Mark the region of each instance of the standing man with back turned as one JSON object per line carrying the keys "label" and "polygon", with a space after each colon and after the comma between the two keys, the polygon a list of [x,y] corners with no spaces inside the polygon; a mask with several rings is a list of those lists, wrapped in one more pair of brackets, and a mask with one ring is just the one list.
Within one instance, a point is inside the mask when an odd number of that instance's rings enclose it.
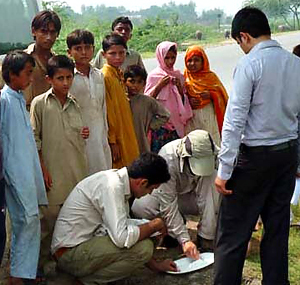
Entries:
{"label": "standing man with back turned", "polygon": [[256,8],[246,7],[239,11],[235,16],[232,23],[232,35],[246,55],[239,61],[234,74],[234,87],[228,103],[223,126],[221,150],[219,154],[220,161],[218,175],[215,182],[217,189],[223,196],[219,215],[215,256],[215,270],[214,285],[234,285],[241,284],[243,267],[249,239],[259,215],[261,216],[265,230],[260,247],[261,265],[264,285],[288,285],[288,248],[290,201],[294,190],[295,176],[300,174],[297,157],[299,157],[298,136],[300,105],[300,59],[286,51],[275,41],[271,39],[271,33],[268,21],[264,13]]}

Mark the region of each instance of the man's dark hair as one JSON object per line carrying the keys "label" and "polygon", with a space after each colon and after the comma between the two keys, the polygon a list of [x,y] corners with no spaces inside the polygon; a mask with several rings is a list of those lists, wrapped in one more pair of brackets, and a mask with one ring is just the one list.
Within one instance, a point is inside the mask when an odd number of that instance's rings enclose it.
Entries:
{"label": "man's dark hair", "polygon": [[32,56],[23,51],[19,50],[14,50],[16,51],[11,51],[7,54],[2,63],[2,76],[4,81],[8,84],[10,83],[10,73],[15,74],[13,75],[19,76],[20,72],[24,69],[27,62],[29,62],[34,68],[35,66],[35,62]]}
{"label": "man's dark hair", "polygon": [[120,45],[124,47],[127,51],[127,46],[125,41],[123,37],[115,33],[112,33],[112,34],[105,36],[105,37],[102,42],[102,48],[104,52],[107,52],[111,46],[116,45]]}
{"label": "man's dark hair", "polygon": [[293,49],[293,54],[294,54],[299,57],[300,57],[300,44],[298,45],[296,45]]}
{"label": "man's dark hair", "polygon": [[129,25],[131,29],[132,32],[133,28],[133,25],[131,21],[128,17],[126,17],[122,16],[117,18],[113,21],[112,26],[112,31],[114,31],[115,26],[116,26],[120,23]]}
{"label": "man's dark hair", "polygon": [[146,82],[147,77],[147,73],[145,69],[137,65],[132,65],[127,67],[124,73],[124,79],[127,80],[127,78],[134,78],[139,77],[144,81]]}
{"label": "man's dark hair", "polygon": [[135,160],[128,168],[128,173],[129,177],[135,179],[139,178],[143,178],[148,180],[148,185],[160,184],[166,182],[170,179],[170,175],[167,163],[165,159],[159,155],[155,153],[147,152],[140,155],[140,157]]}
{"label": "man's dark hair", "polygon": [[37,14],[36,15],[32,21],[31,26],[32,29],[33,27],[36,31],[37,30],[41,28],[48,28],[48,24],[51,23],[53,23],[56,31],[58,34],[59,35],[61,28],[61,22],[59,17],[54,11],[48,10],[44,10],[42,11],[41,11]]}
{"label": "man's dark hair", "polygon": [[78,45],[82,43],[87,44],[94,45],[94,37],[92,33],[90,31],[81,29],[77,29],[68,34],[67,39],[67,45],[70,50],[74,45]]}
{"label": "man's dark hair", "polygon": [[57,55],[52,57],[48,60],[47,67],[47,75],[52,79],[59,68],[69,69],[74,75],[74,70],[75,66],[73,60],[68,57],[64,55]]}
{"label": "man's dark hair", "polygon": [[234,17],[232,22],[231,33],[232,38],[236,39],[240,39],[240,33],[242,32],[247,33],[254,38],[257,38],[264,35],[271,35],[271,32],[267,17],[262,11],[254,7],[247,6],[239,11]]}

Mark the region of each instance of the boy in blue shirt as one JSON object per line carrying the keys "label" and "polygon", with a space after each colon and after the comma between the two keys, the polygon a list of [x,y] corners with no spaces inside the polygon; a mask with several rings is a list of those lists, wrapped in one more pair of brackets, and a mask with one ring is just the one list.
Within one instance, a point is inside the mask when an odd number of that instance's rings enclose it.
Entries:
{"label": "boy in blue shirt", "polygon": [[32,81],[32,74],[35,64],[33,57],[22,51],[13,51],[8,54],[3,61],[2,70],[2,76],[6,84],[1,91],[1,132],[0,136],[3,150],[3,172],[6,185],[5,193],[7,206],[11,221],[12,230],[11,253],[11,267],[10,271],[12,284],[34,284],[34,280],[36,276],[40,245],[40,225],[38,205],[47,205],[46,193],[40,164],[35,142],[32,131],[22,91],[29,86]]}

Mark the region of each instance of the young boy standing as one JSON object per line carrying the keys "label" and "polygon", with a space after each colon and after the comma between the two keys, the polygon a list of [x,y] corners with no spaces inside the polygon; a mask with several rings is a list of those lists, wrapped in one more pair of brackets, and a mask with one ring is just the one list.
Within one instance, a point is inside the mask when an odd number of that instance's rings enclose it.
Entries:
{"label": "young boy standing", "polygon": [[86,142],[86,151],[88,164],[89,174],[93,174],[99,171],[110,169],[112,166],[111,153],[108,141],[108,134],[107,116],[105,94],[105,87],[103,74],[97,69],[92,67],[90,64],[94,51],[94,37],[92,33],[86,30],[75,30],[67,36],[68,53],[75,61],[76,68],[73,83],[70,92],[76,99],[81,109],[84,125],[89,127],[90,135]]}
{"label": "young boy standing", "polygon": [[30,112],[32,126],[37,147],[39,152],[49,204],[48,208],[41,208],[43,215],[41,222],[43,236],[42,240],[40,266],[42,266],[50,251],[50,245],[56,219],[60,209],[73,187],[80,181],[87,176],[87,166],[85,150],[85,143],[84,139],[88,138],[89,132],[88,128],[84,128],[79,107],[74,98],[69,94],[69,90],[72,84],[74,69],[74,64],[72,60],[62,54],[49,59],[47,66],[47,75],[46,79],[52,87],[49,91],[36,97],[32,102]]}
{"label": "young boy standing", "polygon": [[129,102],[125,90],[125,86],[123,82],[123,76],[120,67],[124,61],[127,48],[124,38],[119,35],[112,34],[105,37],[102,43],[103,51],[103,55],[107,61],[102,70],[104,75],[106,92],[107,112],[108,123],[109,129],[108,134],[108,138],[112,153],[113,167],[118,168],[129,165],[139,154],[139,149],[133,124],[132,114],[130,108]]}
{"label": "young boy standing", "polygon": [[139,146],[140,153],[150,151],[150,145],[147,136],[148,131],[152,129],[154,130],[158,129],[168,121],[170,115],[169,111],[162,106],[158,101],[153,98],[149,96],[142,95],[141,93],[143,90],[146,82],[147,76],[146,70],[137,65],[133,65],[126,68],[124,75],[125,83],[130,101],[130,104],[132,112],[134,125],[137,138]]}
{"label": "young boy standing", "polygon": [[32,21],[31,28],[32,33],[35,43],[29,45],[25,52],[32,55],[35,61],[36,66],[33,73],[33,81],[29,88],[24,91],[26,101],[27,109],[29,110],[31,102],[35,96],[39,95],[47,91],[51,87],[49,83],[45,78],[46,74],[46,66],[48,61],[53,55],[51,49],[55,42],[59,34],[61,27],[61,23],[59,18],[57,14],[53,11],[45,10],[40,12],[36,15]]}
{"label": "young boy standing", "polygon": [[[125,41],[126,45],[131,38],[132,37],[133,25],[131,21],[128,17],[127,17],[122,16],[115,19],[112,24],[111,29],[113,33],[118,34],[123,37],[124,41]],[[144,68],[144,66],[141,55],[138,52],[131,49],[127,49],[126,52],[125,59],[122,65],[121,64],[121,69],[124,71],[128,66],[133,65],[137,65],[143,68]],[[105,59],[103,57],[103,50],[99,50],[95,58],[93,63],[95,67],[101,69],[105,63]]]}
{"label": "young boy standing", "polygon": [[47,198],[41,168],[31,127],[22,91],[29,86],[32,81],[32,75],[35,64],[34,59],[29,55],[22,51],[14,51],[7,54],[3,62],[2,69],[2,75],[6,84],[1,91],[1,135],[0,133],[3,153],[3,172],[6,185],[6,202],[10,217],[12,229],[11,254],[11,284],[34,284],[33,280],[36,276],[40,245],[40,223],[38,205],[47,205]]}

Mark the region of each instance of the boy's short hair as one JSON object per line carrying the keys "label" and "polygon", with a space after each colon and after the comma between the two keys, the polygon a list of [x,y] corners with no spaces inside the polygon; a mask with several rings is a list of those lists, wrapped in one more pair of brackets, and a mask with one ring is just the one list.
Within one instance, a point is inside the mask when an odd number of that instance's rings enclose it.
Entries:
{"label": "boy's short hair", "polygon": [[105,37],[102,42],[102,48],[104,52],[107,52],[111,46],[116,45],[120,45],[124,47],[127,51],[127,46],[125,41],[123,37],[118,34],[114,33],[111,34],[106,36]]}
{"label": "boy's short hair", "polygon": [[12,73],[17,76],[19,76],[20,72],[24,69],[27,62],[31,63],[34,68],[35,66],[35,62],[33,57],[25,52],[20,50],[14,50],[16,51],[11,51],[7,54],[2,63],[2,76],[4,81],[8,84],[10,83],[10,73]]}
{"label": "boy's short hair", "polygon": [[33,27],[36,31],[37,30],[41,28],[48,27],[49,22],[50,23],[53,23],[56,31],[57,31],[58,35],[59,35],[61,28],[61,22],[59,17],[54,11],[48,10],[45,10],[41,11],[37,14],[36,15],[32,21],[31,26],[32,29]]}
{"label": "boy's short hair", "polygon": [[129,167],[128,165],[128,173],[129,177],[135,179],[139,178],[143,178],[148,180],[148,186],[156,184],[166,183],[170,178],[170,174],[169,172],[168,165],[165,159],[159,155],[155,153],[149,152],[145,152],[139,156],[136,160],[135,159]]}
{"label": "boy's short hair", "polygon": [[116,26],[120,23],[129,25],[131,29],[132,32],[133,28],[133,25],[131,21],[128,17],[126,17],[122,16],[117,18],[113,21],[112,26],[112,31],[114,31],[115,26]]}
{"label": "boy's short hair", "polygon": [[253,7],[247,6],[239,11],[234,17],[232,22],[231,33],[232,38],[236,39],[240,39],[240,33],[242,32],[247,33],[254,38],[257,38],[264,35],[271,35],[271,30],[266,16],[260,9]]}
{"label": "boy's short hair", "polygon": [[77,45],[82,43],[87,44],[94,45],[94,36],[90,31],[81,29],[77,29],[68,34],[67,39],[67,45],[70,50],[73,47],[71,46]]}
{"label": "boy's short hair", "polygon": [[293,54],[294,54],[299,57],[300,57],[300,44],[298,45],[296,45],[293,49]]}
{"label": "boy's short hair", "polygon": [[46,69],[47,69],[47,75],[52,79],[59,68],[69,69],[73,74],[74,76],[74,71],[75,65],[72,59],[64,55],[55,55],[57,56],[52,56],[48,61]]}
{"label": "boy's short hair", "polygon": [[147,73],[145,69],[137,65],[132,65],[127,67],[124,73],[124,78],[126,82],[127,78],[132,78],[139,77],[144,81],[146,81],[147,77]]}

